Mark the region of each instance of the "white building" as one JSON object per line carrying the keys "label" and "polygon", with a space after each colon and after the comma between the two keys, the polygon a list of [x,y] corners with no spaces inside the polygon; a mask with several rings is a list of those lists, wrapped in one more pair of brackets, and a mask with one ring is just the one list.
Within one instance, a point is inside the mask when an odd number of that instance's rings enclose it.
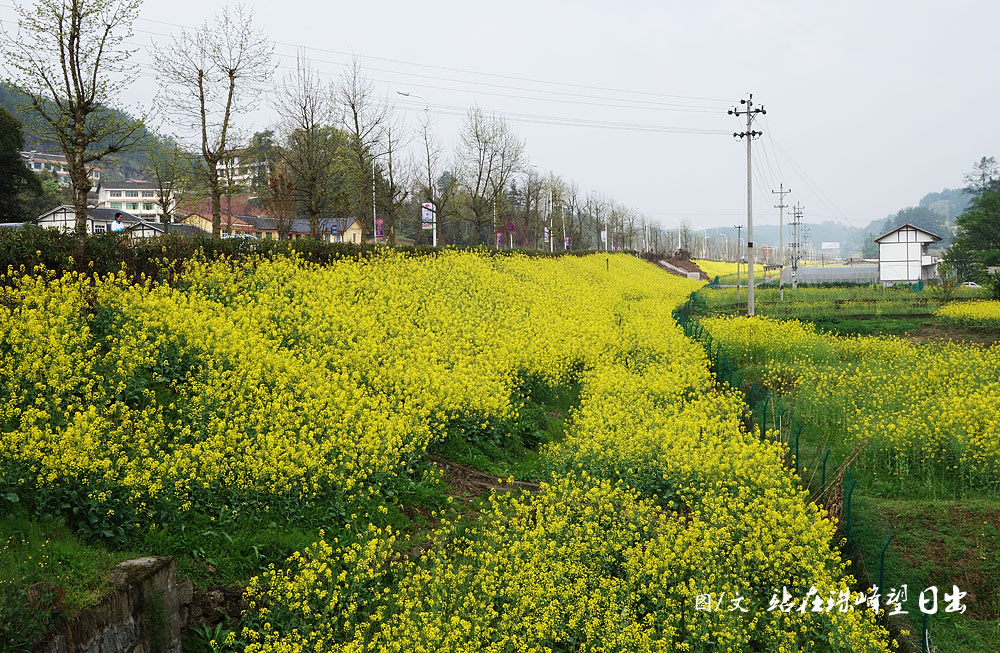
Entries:
{"label": "white building", "polygon": [[927,250],[930,244],[940,241],[941,237],[907,223],[888,232],[875,240],[879,247],[878,279],[884,284],[914,282],[936,278],[938,257],[930,255]]}
{"label": "white building", "polygon": [[[38,226],[44,228],[54,228],[64,232],[75,232],[75,208],[71,205],[62,205],[42,215],[33,222]],[[132,237],[159,237],[165,232],[164,225],[146,222],[139,219],[135,216],[122,211],[122,221],[126,226],[125,235]],[[98,234],[110,232],[115,213],[120,211],[104,208],[88,208],[87,234]]]}
{"label": "white building", "polygon": [[[96,207],[127,212],[141,220],[149,222],[162,222],[163,209],[158,201],[158,192],[147,182],[122,181],[120,182],[108,182],[98,185]],[[171,214],[176,206],[176,201],[172,197],[170,207]]]}
{"label": "white building", "polygon": [[234,187],[251,188],[255,182],[266,183],[270,174],[270,169],[267,161],[254,161],[246,157],[235,156],[217,162],[217,170],[219,175],[220,183],[225,187],[231,184]]}
{"label": "white building", "polygon": [[[41,153],[34,151],[20,152],[21,158],[25,165],[38,175],[44,171],[53,172],[60,184],[65,186],[70,184],[70,177],[66,158],[63,154]],[[88,178],[95,184],[99,183],[101,172],[99,168],[87,166]]]}

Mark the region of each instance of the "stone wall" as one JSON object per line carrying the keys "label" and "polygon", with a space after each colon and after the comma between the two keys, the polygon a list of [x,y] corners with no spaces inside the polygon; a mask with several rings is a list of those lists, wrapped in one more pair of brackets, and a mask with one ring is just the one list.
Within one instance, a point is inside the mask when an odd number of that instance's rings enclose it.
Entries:
{"label": "stone wall", "polygon": [[115,568],[112,590],[97,604],[62,622],[48,641],[36,648],[37,653],[181,653],[180,634],[187,620],[188,608],[192,601],[192,586],[189,580],[178,584],[176,578],[176,568],[173,558],[146,557],[123,562]]}

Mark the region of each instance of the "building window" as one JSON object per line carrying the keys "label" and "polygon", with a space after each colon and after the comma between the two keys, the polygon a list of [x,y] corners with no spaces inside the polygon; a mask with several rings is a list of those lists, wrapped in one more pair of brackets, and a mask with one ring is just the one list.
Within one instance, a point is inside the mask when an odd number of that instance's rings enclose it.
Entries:
{"label": "building window", "polygon": [[112,202],[110,206],[111,206],[112,209],[122,209],[123,207],[123,203],[119,202]]}
{"label": "building window", "polygon": [[94,233],[105,233],[106,231],[106,227],[105,225],[101,225],[95,224],[94,227]]}
{"label": "building window", "polygon": [[109,195],[114,198],[118,198],[122,197],[122,191],[118,190],[111,190],[113,191],[109,191]]}
{"label": "building window", "polygon": [[42,168],[42,164],[39,162],[34,162],[33,164],[33,168],[36,170],[40,170]]}
{"label": "building window", "polygon": [[139,208],[139,203],[137,202],[130,202],[125,204],[127,204],[127,210],[132,211],[137,211]]}
{"label": "building window", "polygon": [[153,203],[143,203],[143,210],[147,211],[151,211],[155,209]]}
{"label": "building window", "polygon": [[155,197],[155,193],[154,191],[150,191],[146,190],[148,191],[143,191],[142,196],[145,197],[150,198]]}
{"label": "building window", "polygon": [[139,191],[135,190],[129,190],[125,191],[125,197],[130,198],[138,198],[139,196]]}

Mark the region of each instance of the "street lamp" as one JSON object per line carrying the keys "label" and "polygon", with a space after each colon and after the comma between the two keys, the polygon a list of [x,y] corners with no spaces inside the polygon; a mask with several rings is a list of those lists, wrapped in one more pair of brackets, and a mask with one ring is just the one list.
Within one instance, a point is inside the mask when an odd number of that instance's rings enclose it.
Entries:
{"label": "street lamp", "polygon": [[396,93],[402,96],[407,97],[413,97],[422,100],[425,104],[424,112],[429,113],[430,108],[429,103],[426,99],[419,95],[407,91],[397,90]]}

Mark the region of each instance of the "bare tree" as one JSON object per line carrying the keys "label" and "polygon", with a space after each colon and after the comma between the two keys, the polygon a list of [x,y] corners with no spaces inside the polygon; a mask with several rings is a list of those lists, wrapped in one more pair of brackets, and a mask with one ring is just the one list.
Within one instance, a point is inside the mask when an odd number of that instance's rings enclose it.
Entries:
{"label": "bare tree", "polygon": [[291,229],[295,216],[295,190],[294,183],[281,171],[276,171],[268,178],[268,193],[263,202],[263,206],[270,217],[274,219],[279,239],[286,239]]}
{"label": "bare tree", "polygon": [[232,136],[234,119],[256,107],[261,96],[261,85],[269,80],[273,72],[273,46],[263,33],[254,27],[252,10],[238,4],[234,9],[226,8],[211,22],[207,22],[195,32],[184,30],[167,45],[156,49],[157,78],[164,85],[165,95],[160,98],[162,107],[183,128],[197,131],[200,135],[200,148],[204,164],[203,173],[211,194],[213,237],[219,238],[221,230],[221,207],[222,185],[220,181],[219,163],[233,157]]}
{"label": "bare tree", "polygon": [[337,155],[335,147],[330,147],[330,136],[336,137],[340,133],[331,133],[334,111],[332,91],[320,81],[319,76],[300,52],[295,70],[285,77],[273,104],[281,119],[279,133],[285,143],[280,156],[295,180],[297,197],[309,221],[311,237],[319,237],[319,224],[321,216],[326,212],[333,198],[334,171]]}
{"label": "bare tree", "polygon": [[521,212],[521,219],[524,225],[525,237],[530,233],[530,241],[524,244],[538,248],[539,228],[542,220],[541,199],[544,181],[535,169],[528,168],[520,185],[512,182],[512,193],[515,197],[515,203],[520,204]]}
{"label": "bare tree", "polygon": [[408,196],[412,177],[412,168],[408,162],[400,158],[400,148],[405,146],[406,132],[400,123],[390,119],[385,122],[380,145],[384,163],[381,170],[380,192],[377,201],[386,216],[387,243],[395,244],[397,216]]}
{"label": "bare tree", "polygon": [[692,247],[691,243],[693,232],[691,223],[687,218],[680,220],[679,227],[679,234],[678,238],[680,242],[679,248],[691,251]]}
{"label": "bare tree", "polygon": [[157,202],[161,208],[161,222],[165,224],[172,222],[172,212],[175,205],[179,187],[191,168],[190,158],[173,139],[153,137],[147,148],[148,163],[146,171],[152,179],[157,196]]}
{"label": "bare tree", "polygon": [[578,248],[581,246],[582,234],[581,208],[579,193],[579,189],[576,183],[572,182],[567,187],[565,198],[565,208],[567,224],[567,235],[570,239],[571,246]]}
{"label": "bare tree", "polygon": [[443,158],[443,149],[438,141],[433,136],[430,117],[425,113],[421,123],[421,177],[418,190],[419,194],[427,201],[435,205],[436,210],[435,219],[437,223],[439,245],[444,245],[446,219],[449,214],[451,200],[454,196],[457,186],[457,177],[444,169]]}
{"label": "bare tree", "polygon": [[608,199],[602,194],[596,194],[594,195],[588,195],[586,203],[586,213],[591,227],[589,231],[594,234],[595,249],[600,250],[604,244],[601,240],[601,233],[608,228],[605,222],[609,204]]}
{"label": "bare tree", "polygon": [[482,228],[491,222],[493,210],[502,200],[512,178],[524,165],[524,144],[513,132],[503,119],[494,115],[488,116],[477,106],[469,110],[460,133],[456,157],[460,181],[465,192],[464,197],[469,214],[467,219],[474,227],[477,243],[482,243]]}
{"label": "bare tree", "polygon": [[92,184],[87,165],[110,155],[134,147],[144,136],[143,119],[134,120],[110,107],[119,93],[135,79],[134,69],[126,70],[126,64],[132,53],[122,47],[124,40],[131,36],[131,26],[138,14],[141,0],[37,0],[31,8],[18,5],[18,32],[15,37],[3,30],[3,64],[13,81],[26,96],[29,110],[33,112],[27,122],[28,128],[43,139],[58,142],[65,156],[73,193],[76,234],[82,239],[86,233],[88,197]]}
{"label": "bare tree", "polygon": [[[373,213],[374,183],[373,168],[379,142],[382,138],[388,112],[384,104],[375,97],[374,86],[363,74],[360,62],[356,57],[343,73],[334,91],[335,101],[341,112],[341,122],[349,137],[348,149],[355,179],[355,194],[362,224]],[[373,237],[375,227],[373,222]]]}

